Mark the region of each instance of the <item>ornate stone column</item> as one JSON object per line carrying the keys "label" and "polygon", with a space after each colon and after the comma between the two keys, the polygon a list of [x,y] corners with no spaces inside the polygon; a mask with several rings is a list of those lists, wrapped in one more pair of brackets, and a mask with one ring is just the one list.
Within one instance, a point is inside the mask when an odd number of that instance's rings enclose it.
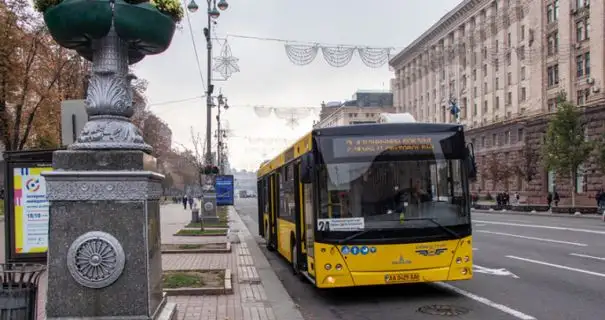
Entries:
{"label": "ornate stone column", "polygon": [[56,151],[52,160],[55,171],[45,174],[47,193],[50,203],[48,265],[48,288],[46,311],[48,319],[132,319],[143,320],[176,318],[176,304],[167,302],[162,289],[162,271],[160,225],[160,201],[164,176],[156,172],[156,160],[149,154],[153,148],[145,143],[140,132],[130,120],[133,113],[131,80],[135,77],[127,72],[130,64],[140,61],[146,54],[159,53],[167,48],[174,31],[174,22],[147,3],[132,5],[119,0],[65,0],[58,5],[45,11],[45,19],[51,33],[60,45],[75,50],[93,63],[86,101],[89,119],[76,142],[66,150]]}

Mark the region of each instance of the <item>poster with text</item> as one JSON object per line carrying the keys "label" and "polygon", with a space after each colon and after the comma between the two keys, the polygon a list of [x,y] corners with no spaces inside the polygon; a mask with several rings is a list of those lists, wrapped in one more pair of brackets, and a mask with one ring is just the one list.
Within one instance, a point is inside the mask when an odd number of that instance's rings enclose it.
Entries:
{"label": "poster with text", "polygon": [[217,206],[225,206],[234,205],[234,179],[233,175],[218,175],[215,180],[215,185]]}
{"label": "poster with text", "polygon": [[17,254],[38,253],[46,253],[48,246],[49,210],[49,204],[46,194],[46,184],[41,172],[52,171],[52,167],[37,167],[33,168],[14,168],[14,184],[13,188],[14,202],[14,241]]}

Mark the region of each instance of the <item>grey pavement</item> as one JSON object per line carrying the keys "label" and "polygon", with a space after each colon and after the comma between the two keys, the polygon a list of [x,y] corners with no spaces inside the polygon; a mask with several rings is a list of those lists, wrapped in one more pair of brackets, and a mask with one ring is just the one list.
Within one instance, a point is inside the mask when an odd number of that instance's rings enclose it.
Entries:
{"label": "grey pavement", "polygon": [[[419,312],[419,308],[428,305],[443,305],[465,308],[467,313],[457,319],[488,320],[494,319],[595,320],[604,319],[605,283],[605,223],[597,219],[579,219],[547,215],[521,215],[507,212],[487,213],[473,211],[474,253],[475,271],[473,280],[461,282],[337,290],[319,290],[292,275],[288,264],[274,253],[262,250],[307,320],[340,319],[344,320],[397,319],[415,320],[445,318]],[[245,223],[255,232],[257,216],[255,199],[240,199],[235,205]]]}
{"label": "grey pavement", "polygon": [[[179,205],[168,204],[161,207],[161,222],[162,243],[166,244],[185,243],[219,243],[227,241],[232,241],[232,253],[200,254],[174,254],[161,256],[164,270],[210,269],[227,268],[232,270],[234,294],[229,295],[207,296],[185,296],[169,297],[170,301],[178,303],[179,313],[179,320],[304,320],[299,310],[288,294],[255,241],[237,213],[233,208],[229,208],[229,220],[230,232],[229,236],[195,237],[177,237],[172,235],[187,224],[190,218],[190,210],[185,210]],[[46,274],[41,278],[38,302],[38,320],[45,319]],[[2,235],[0,242],[0,259],[4,260],[4,229],[1,229]],[[4,222],[0,222],[2,228]]]}

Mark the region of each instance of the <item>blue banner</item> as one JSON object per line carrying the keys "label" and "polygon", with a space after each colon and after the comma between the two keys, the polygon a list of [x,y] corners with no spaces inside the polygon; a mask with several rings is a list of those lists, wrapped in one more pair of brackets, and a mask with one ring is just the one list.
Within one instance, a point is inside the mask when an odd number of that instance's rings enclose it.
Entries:
{"label": "blue banner", "polygon": [[234,175],[218,175],[215,180],[216,200],[218,206],[225,206],[234,205]]}

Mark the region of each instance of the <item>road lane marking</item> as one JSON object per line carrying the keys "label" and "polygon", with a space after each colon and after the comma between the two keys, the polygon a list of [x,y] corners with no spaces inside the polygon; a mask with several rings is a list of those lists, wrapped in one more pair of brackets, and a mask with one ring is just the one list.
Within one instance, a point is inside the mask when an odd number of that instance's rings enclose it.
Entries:
{"label": "road lane marking", "polygon": [[436,285],[459,294],[483,304],[501,311],[510,315],[518,319],[527,320],[536,320],[536,318],[517,310],[513,309],[509,307],[495,302],[483,297],[476,295],[472,293],[446,283],[438,282]]}
{"label": "road lane marking", "polygon": [[605,258],[601,257],[592,256],[588,255],[573,253],[570,254],[570,255],[578,257],[580,257],[592,259],[598,260],[605,261]]}
{"label": "road lane marking", "polygon": [[480,266],[474,263],[473,268],[474,272],[478,273],[494,275],[501,276],[508,276],[512,277],[516,279],[519,279],[519,277],[513,273],[503,268],[497,269],[493,269],[485,267]]}
{"label": "road lane marking", "polygon": [[483,230],[479,230],[474,232],[490,234],[507,236],[525,239],[539,241],[556,243],[573,245],[578,246],[585,247],[588,245],[587,244],[572,242],[543,238],[524,236],[513,234],[497,232],[488,231]]}
{"label": "road lane marking", "polygon": [[605,235],[605,231],[594,230],[588,229],[573,228],[561,227],[547,226],[537,225],[523,224],[503,222],[484,221],[480,220],[474,220],[474,222],[479,222],[479,223],[499,225],[514,226],[520,227],[537,228],[555,230],[569,231],[589,233],[596,234]]}
{"label": "road lane marking", "polygon": [[486,226],[486,224],[481,224],[475,223],[475,225],[473,226],[480,227]]}
{"label": "road lane marking", "polygon": [[478,250],[478,248],[474,248],[471,250],[476,251]]}
{"label": "road lane marking", "polygon": [[505,256],[508,258],[524,261],[537,264],[548,266],[561,269],[587,274],[605,278],[605,274],[591,271],[587,270],[570,267],[551,263],[546,262],[542,261],[525,258],[523,258],[515,256]]}

